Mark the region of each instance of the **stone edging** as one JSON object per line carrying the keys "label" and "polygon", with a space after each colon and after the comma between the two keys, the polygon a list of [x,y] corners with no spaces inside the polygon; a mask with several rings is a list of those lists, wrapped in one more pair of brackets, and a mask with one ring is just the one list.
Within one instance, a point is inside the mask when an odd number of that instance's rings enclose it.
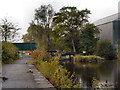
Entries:
{"label": "stone edging", "polygon": [[54,88],[55,89],[53,85],[39,72],[34,65],[28,65],[29,67],[29,71],[32,71],[32,73],[34,77],[34,79],[37,84],[38,88],[52,88],[53,89]]}

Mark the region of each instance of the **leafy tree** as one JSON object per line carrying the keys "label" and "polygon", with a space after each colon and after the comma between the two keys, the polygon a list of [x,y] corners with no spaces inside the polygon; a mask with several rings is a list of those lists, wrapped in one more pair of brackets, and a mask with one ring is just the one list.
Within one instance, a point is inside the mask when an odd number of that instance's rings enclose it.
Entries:
{"label": "leafy tree", "polygon": [[53,33],[54,39],[56,42],[63,41],[65,45],[66,44],[69,42],[71,42],[71,46],[70,43],[68,47],[69,49],[73,48],[73,51],[76,52],[76,44],[78,40],[75,39],[78,39],[79,33],[81,29],[81,25],[82,27],[83,23],[88,22],[88,14],[90,14],[90,11],[86,9],[84,10],[77,10],[77,8],[75,7],[65,7],[61,8],[59,12],[55,14],[55,17],[53,19],[54,24],[53,27],[54,25]]}
{"label": "leafy tree", "polygon": [[32,36],[33,36],[33,39],[34,37],[36,44],[37,42],[37,47],[39,48],[43,48],[43,47],[47,49],[47,41],[48,43],[47,39],[48,41],[47,36],[45,30],[41,25],[31,24],[28,29],[28,34]]}
{"label": "leafy tree", "polygon": [[119,54],[120,52],[120,39],[118,39],[116,43],[117,51]]}
{"label": "leafy tree", "polygon": [[100,33],[99,28],[97,28],[94,24],[90,24],[88,23],[82,28],[79,40],[78,48],[79,52],[86,51],[86,54],[93,54],[94,50],[94,48],[96,44],[99,39],[100,38],[95,37],[96,35]]}
{"label": "leafy tree", "polygon": [[33,33],[31,27],[33,26],[30,26],[27,31],[28,33],[24,35],[23,36],[22,38],[26,44],[28,42],[31,43],[35,43],[35,39],[32,33]]}
{"label": "leafy tree", "polygon": [[118,59],[120,59],[120,39],[118,39],[116,43],[117,55]]}
{"label": "leafy tree", "polygon": [[52,18],[54,14],[54,11],[51,5],[50,4],[48,5],[40,5],[42,6],[37,9],[35,9],[35,13],[34,22],[33,20],[28,29],[28,35],[34,36],[33,37],[37,43],[39,48],[43,47],[47,49],[48,50],[50,50],[51,46],[50,47],[51,43],[51,39],[52,41],[51,37],[51,33],[52,31],[51,26]]}
{"label": "leafy tree", "polygon": [[110,41],[108,40],[99,40],[96,45],[95,52],[96,55],[99,56],[100,56],[106,59],[107,60],[117,59],[116,58],[116,54]]}
{"label": "leafy tree", "polygon": [[35,9],[35,16],[34,20],[38,21],[37,22],[37,24],[41,25],[45,28],[46,27],[50,27],[50,24],[52,20],[53,14],[54,16],[54,11],[51,5],[50,4],[48,5],[40,5],[42,6],[37,9]]}
{"label": "leafy tree", "polygon": [[23,35],[22,39],[23,39],[25,43],[29,43],[27,42],[31,43],[35,43],[35,38],[34,40],[33,35],[32,37],[30,33],[26,33],[28,34]]}
{"label": "leafy tree", "polygon": [[14,39],[16,35],[17,36],[18,35],[17,31],[21,29],[19,28],[17,28],[19,27],[11,22],[9,22],[7,18],[3,18],[5,19],[2,19],[2,21],[0,25],[0,33],[2,33],[2,41],[6,41]]}
{"label": "leafy tree", "polygon": [[51,42],[50,44],[51,41],[51,37],[50,39],[51,30],[53,29],[49,28],[52,26],[50,26],[52,21],[52,18],[54,14],[54,11],[51,5],[50,4],[48,5],[41,5],[41,7],[39,7],[39,8],[35,10],[35,18],[34,18],[37,22],[37,24],[42,26],[44,28],[45,32],[46,35],[48,40],[46,41],[48,41],[47,44],[47,48],[49,51],[50,47]]}

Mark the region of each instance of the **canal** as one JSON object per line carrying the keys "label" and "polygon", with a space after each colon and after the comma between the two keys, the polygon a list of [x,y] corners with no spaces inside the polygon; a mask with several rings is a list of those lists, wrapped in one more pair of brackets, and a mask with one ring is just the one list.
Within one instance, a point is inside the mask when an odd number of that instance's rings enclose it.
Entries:
{"label": "canal", "polygon": [[112,61],[107,61],[100,63],[82,63],[78,62],[73,64],[71,63],[64,63],[64,65],[63,66],[67,68],[67,70],[71,72],[71,73],[75,73],[76,83],[80,84],[83,87],[81,88],[86,88],[93,87],[95,83],[96,87],[100,86],[98,87],[101,88],[105,88],[103,87],[114,88],[120,86],[120,76],[119,78],[120,74],[120,61],[114,60]]}

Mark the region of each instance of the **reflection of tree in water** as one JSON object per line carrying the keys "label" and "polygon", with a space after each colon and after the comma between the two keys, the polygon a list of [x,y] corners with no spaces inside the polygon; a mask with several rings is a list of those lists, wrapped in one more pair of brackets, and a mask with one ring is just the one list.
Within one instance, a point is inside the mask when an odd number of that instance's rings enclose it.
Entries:
{"label": "reflection of tree in water", "polygon": [[120,89],[120,71],[119,69],[118,76],[118,86]]}
{"label": "reflection of tree in water", "polygon": [[75,77],[77,78],[77,82],[80,82],[80,79],[82,79],[82,83],[86,83],[87,86],[91,87],[92,85],[92,81],[93,77],[99,78],[97,74],[97,69],[98,65],[93,66],[95,65],[87,65],[86,63],[86,66],[84,66],[85,64],[78,63],[74,65],[70,64],[65,64],[65,66],[68,70],[72,72],[72,73],[75,72]]}
{"label": "reflection of tree in water", "polygon": [[112,62],[105,62],[100,64],[99,69],[99,74],[101,74],[103,76],[108,76],[108,77],[112,74],[113,70],[117,69],[117,63],[114,61],[110,61]]}
{"label": "reflection of tree in water", "polygon": [[117,66],[115,62],[106,62],[102,63],[95,63],[97,64],[93,63],[86,64],[82,63],[77,63],[73,65],[71,64],[66,64],[65,66],[69,71],[73,73],[74,71],[78,82],[82,81],[82,83],[87,83],[85,84],[89,87],[91,87],[93,78],[94,77],[98,80],[100,80],[101,75],[103,77],[110,77],[110,76],[112,73],[114,69],[116,69]]}
{"label": "reflection of tree in water", "polygon": [[118,61],[118,85],[120,89],[120,61]]}
{"label": "reflection of tree in water", "polygon": [[97,77],[95,78],[99,79],[99,75],[96,73],[98,73],[98,69],[97,71],[99,65],[95,64],[97,65],[93,64],[82,64],[82,66],[81,67],[77,66],[79,65],[75,66],[76,77],[77,76],[79,82],[80,77],[82,80],[84,84],[85,82],[87,86],[90,87],[92,86],[92,83],[93,77]]}
{"label": "reflection of tree in water", "polygon": [[112,85],[112,87],[116,87],[118,80],[118,69],[117,62],[115,61],[107,61],[105,62],[100,64],[99,71],[101,84],[103,81],[105,84],[106,80],[108,84],[107,85],[111,87]]}

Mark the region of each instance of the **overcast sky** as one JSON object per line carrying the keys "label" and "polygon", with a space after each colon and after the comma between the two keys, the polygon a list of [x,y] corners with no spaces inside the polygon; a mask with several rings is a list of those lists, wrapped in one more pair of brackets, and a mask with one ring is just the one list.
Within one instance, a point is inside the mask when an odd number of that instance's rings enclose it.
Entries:
{"label": "overcast sky", "polygon": [[12,21],[17,24],[22,28],[20,32],[21,34],[25,34],[27,31],[27,27],[28,29],[29,24],[34,17],[34,10],[42,5],[44,5],[51,4],[56,12],[60,10],[59,9],[63,7],[64,6],[73,6],[77,7],[77,9],[81,10],[86,8],[90,10],[92,14],[91,13],[89,21],[92,22],[93,22],[104,17],[114,14],[118,12],[118,3],[120,0],[0,0],[0,20],[5,17],[9,18]]}

